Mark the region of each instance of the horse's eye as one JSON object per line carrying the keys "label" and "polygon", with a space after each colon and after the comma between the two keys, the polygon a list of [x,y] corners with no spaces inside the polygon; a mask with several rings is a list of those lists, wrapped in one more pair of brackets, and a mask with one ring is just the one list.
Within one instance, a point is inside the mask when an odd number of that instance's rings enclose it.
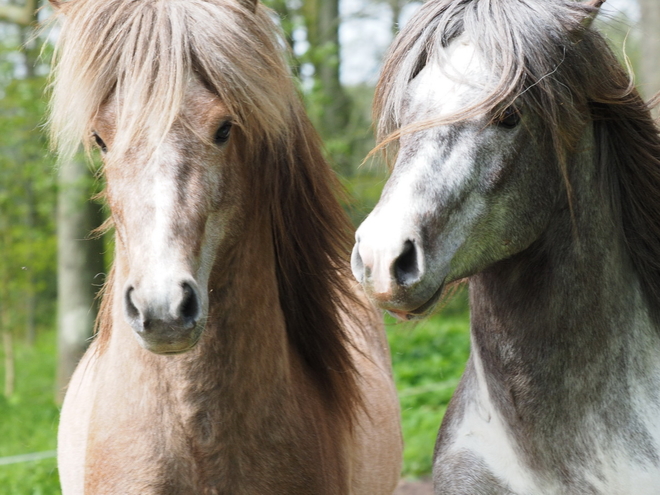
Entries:
{"label": "horse's eye", "polygon": [[96,131],[93,131],[93,137],[97,145],[103,153],[107,153],[107,146],[97,133]]}
{"label": "horse's eye", "polygon": [[227,121],[222,124],[218,129],[215,134],[214,139],[215,144],[220,145],[225,144],[229,139],[232,126],[231,122]]}
{"label": "horse's eye", "polygon": [[505,109],[500,115],[496,117],[495,122],[498,126],[507,129],[512,129],[516,127],[519,123],[521,119],[521,115],[519,110],[512,106]]}

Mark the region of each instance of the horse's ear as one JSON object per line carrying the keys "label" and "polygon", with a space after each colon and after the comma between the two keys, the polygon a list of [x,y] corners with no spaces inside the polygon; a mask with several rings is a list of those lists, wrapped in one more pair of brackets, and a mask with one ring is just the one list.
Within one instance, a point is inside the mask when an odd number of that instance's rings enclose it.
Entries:
{"label": "horse's ear", "polygon": [[56,13],[60,13],[64,14],[67,11],[71,4],[72,3],[64,0],[48,0],[48,1],[50,5]]}
{"label": "horse's ear", "polygon": [[238,0],[239,3],[249,10],[254,13],[256,10],[258,2],[258,0]]}
{"label": "horse's ear", "polygon": [[589,14],[582,20],[582,24],[585,28],[589,28],[598,14],[600,7],[604,4],[606,0],[588,0],[584,5],[591,8]]}

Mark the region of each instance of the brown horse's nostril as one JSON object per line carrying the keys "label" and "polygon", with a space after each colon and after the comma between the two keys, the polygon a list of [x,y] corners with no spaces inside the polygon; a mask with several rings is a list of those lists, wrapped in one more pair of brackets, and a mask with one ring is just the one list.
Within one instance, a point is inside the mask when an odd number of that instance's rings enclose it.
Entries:
{"label": "brown horse's nostril", "polygon": [[420,274],[418,251],[416,244],[412,241],[406,240],[402,252],[394,262],[393,267],[393,275],[399,285],[406,286],[412,285],[419,280]]}
{"label": "brown horse's nostril", "polygon": [[194,279],[187,278],[188,282],[180,281],[176,282],[145,280],[127,286],[124,295],[124,312],[126,320],[133,330],[141,345],[148,350],[161,354],[170,354],[184,352],[194,347],[200,336],[204,326],[198,324],[203,318],[203,304]]}
{"label": "brown horse's nostril", "polygon": [[138,334],[153,339],[157,338],[172,339],[178,338],[177,335],[186,335],[196,327],[202,313],[201,300],[195,287],[194,283],[182,282],[163,297],[143,289],[141,294],[132,284],[127,287],[124,298],[124,309],[127,321]]}

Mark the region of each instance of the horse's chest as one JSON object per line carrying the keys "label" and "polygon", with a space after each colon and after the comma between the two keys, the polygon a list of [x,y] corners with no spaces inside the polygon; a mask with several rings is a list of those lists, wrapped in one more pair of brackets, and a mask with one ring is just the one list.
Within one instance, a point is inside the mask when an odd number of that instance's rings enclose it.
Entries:
{"label": "horse's chest", "polygon": [[[606,425],[603,415],[594,413],[584,418],[570,434],[555,433],[542,439],[517,435],[487,399],[482,398],[463,405],[461,417],[453,421],[445,438],[451,439],[439,447],[434,463],[434,477],[441,494],[478,493],[487,486],[487,493],[495,494],[520,495],[534,494],[561,495],[568,493],[614,495],[654,495],[660,492],[660,423],[651,401],[635,400],[626,416],[619,414],[620,424]],[[548,433],[538,430],[539,438]],[[605,414],[605,418],[617,418],[612,414]]]}
{"label": "horse's chest", "polygon": [[305,463],[298,457],[281,451],[278,456],[262,451],[247,452],[228,449],[215,455],[202,455],[191,451],[167,452],[133,446],[115,444],[102,450],[97,449],[87,459],[85,484],[87,493],[101,494],[158,495],[189,493],[215,495],[252,495],[256,493],[290,493],[316,495],[327,493],[343,493],[341,489],[328,490],[328,485],[321,480],[333,477],[319,472],[320,464]]}
{"label": "horse's chest", "polygon": [[315,495],[347,493],[345,487],[341,485],[340,470],[337,465],[324,464],[322,454],[315,445],[319,440],[300,435],[289,425],[278,424],[274,421],[257,428],[252,425],[252,429],[231,417],[216,417],[210,414],[198,414],[191,420],[178,421],[173,418],[161,418],[161,422],[142,422],[136,414],[131,423],[115,419],[114,424],[92,428],[86,462],[86,493],[157,495],[189,493],[215,495],[252,495],[256,493],[290,493]]}

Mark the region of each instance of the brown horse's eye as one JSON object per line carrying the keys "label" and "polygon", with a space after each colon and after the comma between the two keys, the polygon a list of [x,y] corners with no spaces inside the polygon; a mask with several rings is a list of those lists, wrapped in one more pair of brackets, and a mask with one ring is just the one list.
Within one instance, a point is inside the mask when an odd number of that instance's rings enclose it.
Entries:
{"label": "brown horse's eye", "polygon": [[516,127],[519,123],[521,119],[521,115],[519,110],[512,106],[505,109],[494,121],[498,126],[507,129],[512,129]]}
{"label": "brown horse's eye", "polygon": [[107,153],[107,147],[103,140],[100,137],[94,130],[93,133],[93,137],[97,145],[103,153]]}
{"label": "brown horse's eye", "polygon": [[214,141],[216,145],[222,145],[226,143],[229,139],[232,126],[231,122],[227,121],[222,124],[218,129],[214,137]]}

